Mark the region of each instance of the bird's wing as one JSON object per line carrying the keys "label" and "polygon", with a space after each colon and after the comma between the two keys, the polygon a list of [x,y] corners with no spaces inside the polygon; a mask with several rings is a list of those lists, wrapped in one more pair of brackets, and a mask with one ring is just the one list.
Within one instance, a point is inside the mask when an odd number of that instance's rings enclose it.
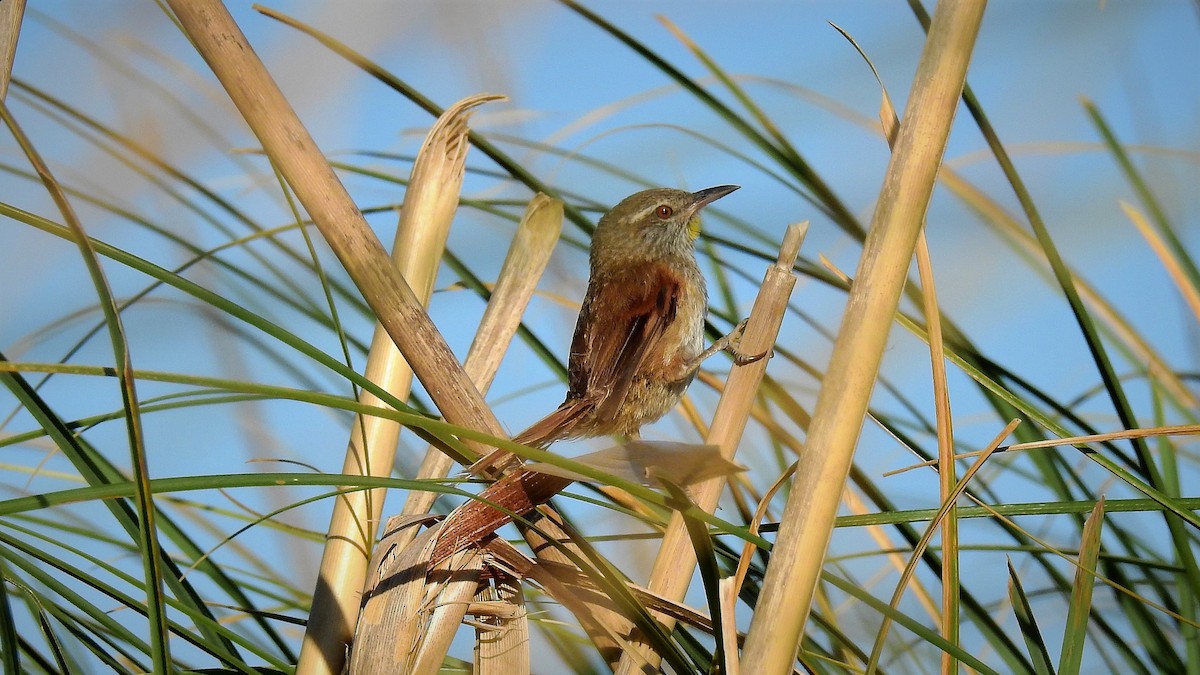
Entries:
{"label": "bird's wing", "polygon": [[513,438],[515,442],[540,447],[556,440],[574,435],[575,426],[589,416],[597,422],[610,421],[616,416],[636,375],[667,328],[674,321],[680,293],[680,279],[670,268],[663,264],[646,263],[631,266],[602,280],[594,279],[581,311],[573,338],[569,363],[569,393],[563,404],[553,412]]}
{"label": "bird's wing", "polygon": [[[572,389],[581,399],[594,403],[596,419],[603,421],[610,420],[617,414],[635,377],[667,329],[675,319],[681,288],[681,279],[667,265],[659,263],[632,264],[594,289],[586,316],[582,316],[572,348]],[[582,369],[580,376],[583,391],[576,392],[576,369]]]}

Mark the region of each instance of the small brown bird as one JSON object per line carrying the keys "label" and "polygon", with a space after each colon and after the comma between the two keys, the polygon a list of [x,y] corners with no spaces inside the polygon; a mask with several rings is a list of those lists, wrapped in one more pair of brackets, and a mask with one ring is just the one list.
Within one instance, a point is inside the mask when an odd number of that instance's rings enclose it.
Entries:
{"label": "small brown bird", "polygon": [[565,401],[552,413],[512,439],[516,442],[541,448],[561,439],[617,434],[636,437],[642,425],[660,419],[676,405],[704,359],[720,350],[730,350],[739,364],[749,363],[764,357],[742,355],[734,346],[742,326],[704,350],[703,330],[707,309],[707,287],[695,259],[694,242],[699,233],[698,212],[706,205],[737,190],[739,186],[725,185],[692,192],[666,188],[650,189],[630,195],[601,218],[594,233],[590,257],[590,279],[574,333],[569,359],[569,388]]}

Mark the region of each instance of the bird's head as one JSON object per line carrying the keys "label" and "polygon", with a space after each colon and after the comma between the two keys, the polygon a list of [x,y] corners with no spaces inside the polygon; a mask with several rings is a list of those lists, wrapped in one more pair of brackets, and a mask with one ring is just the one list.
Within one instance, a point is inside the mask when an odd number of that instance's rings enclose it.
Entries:
{"label": "bird's head", "polygon": [[610,255],[632,260],[673,256],[691,256],[693,249],[693,243],[700,231],[699,211],[708,204],[738,189],[737,185],[724,185],[693,192],[668,188],[658,188],[641,191],[624,199],[601,218],[593,239],[593,255]]}

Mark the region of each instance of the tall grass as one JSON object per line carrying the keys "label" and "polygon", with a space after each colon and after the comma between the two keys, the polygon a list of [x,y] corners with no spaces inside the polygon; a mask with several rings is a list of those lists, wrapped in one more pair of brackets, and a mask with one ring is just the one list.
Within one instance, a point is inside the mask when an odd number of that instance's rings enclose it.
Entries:
{"label": "tall grass", "polygon": [[[498,418],[517,428],[557,403],[589,234],[613,192],[676,182],[594,147],[546,143],[448,115],[471,146],[460,176],[425,184],[416,156],[372,147],[336,154],[316,144],[252,51],[236,45],[217,2],[166,2],[160,24],[189,66],[136,42],[101,41],[29,11],[20,31],[88,55],[115,89],[145,94],[146,110],[186,125],[226,173],[173,156],[150,128],[23,73],[19,47],[1,111],[6,127],[0,241],[11,326],[0,332],[5,497],[0,503],[0,659],[6,672],[340,672],[349,635],[421,670],[730,672],[1200,672],[1195,434],[1200,431],[1193,354],[1161,337],[1172,325],[1194,337],[1200,312],[1193,203],[1172,188],[1196,175],[1186,148],[1142,148],[1092,99],[1079,104],[1079,131],[1108,191],[1076,196],[1081,208],[1124,224],[1151,270],[1096,256],[1051,216],[1064,186],[1039,183],[1002,130],[1012,128],[972,86],[971,18],[940,24],[912,2],[913,22],[934,36],[910,82],[895,82],[879,67],[880,98],[912,89],[904,105],[881,105],[881,124],[829,103],[881,152],[862,176],[884,176],[892,141],[893,171],[858,198],[844,197],[828,163],[808,157],[793,111],[807,95],[800,86],[737,73],[672,15],[654,40],[607,8],[562,0],[554,11],[619,57],[671,84],[676,110],[705,114],[705,128],[659,127],[663,154],[674,144],[747,172],[743,194],[770,182],[791,196],[785,204],[713,208],[697,248],[711,285],[710,337],[722,335],[747,314],[761,282],[774,311],[756,309],[746,340],[774,339],[774,357],[753,371],[710,360],[678,412],[645,435],[722,447],[684,458],[729,456],[746,469],[695,487],[677,466],[646,486],[626,463],[578,462],[511,444]],[[428,126],[448,109],[355,44],[276,10],[237,16],[263,34],[301,39],[304,50],[387,92],[413,123]],[[444,251],[415,255],[427,273],[404,281],[372,230],[424,231],[458,203]],[[515,459],[454,473],[495,448],[549,465],[555,497],[539,511],[506,501]],[[507,506],[515,527],[439,545],[437,517],[484,498]],[[420,381],[411,395],[364,365],[375,320]],[[988,286],[994,257],[1027,295],[1016,309]],[[567,227],[520,328],[515,321],[542,264],[560,217]],[[980,153],[971,165],[939,164],[946,135]],[[398,439],[347,442],[376,420],[406,430]],[[384,632],[395,590],[408,599],[398,639]],[[815,234],[792,265],[798,242],[783,226],[806,219]],[[416,206],[423,189],[442,203],[438,217]],[[342,529],[325,530],[336,504],[349,505]],[[981,11],[983,3],[947,2],[940,12]],[[876,45],[845,43],[875,65]],[[970,227],[972,248],[947,254]],[[353,450],[371,446],[369,471]],[[203,98],[219,113],[196,115]]]}

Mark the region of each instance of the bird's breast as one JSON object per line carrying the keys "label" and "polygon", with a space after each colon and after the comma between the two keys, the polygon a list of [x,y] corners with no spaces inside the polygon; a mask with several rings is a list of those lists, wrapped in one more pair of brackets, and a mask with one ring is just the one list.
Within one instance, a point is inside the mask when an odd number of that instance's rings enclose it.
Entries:
{"label": "bird's breast", "polygon": [[704,348],[704,321],[707,311],[707,295],[703,277],[694,266],[685,266],[675,272],[684,280],[679,287],[674,321],[666,329],[660,341],[661,346],[655,359],[648,359],[646,375],[651,378],[671,382],[677,381],[684,376],[694,360]]}

